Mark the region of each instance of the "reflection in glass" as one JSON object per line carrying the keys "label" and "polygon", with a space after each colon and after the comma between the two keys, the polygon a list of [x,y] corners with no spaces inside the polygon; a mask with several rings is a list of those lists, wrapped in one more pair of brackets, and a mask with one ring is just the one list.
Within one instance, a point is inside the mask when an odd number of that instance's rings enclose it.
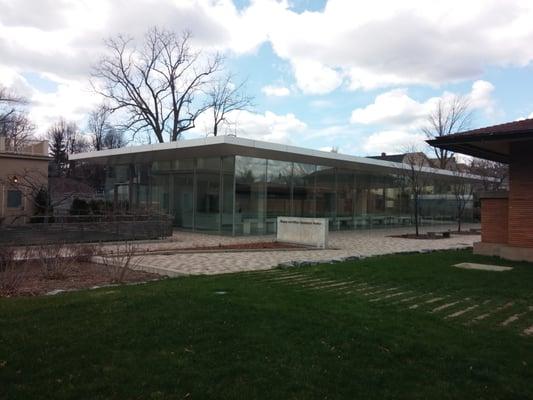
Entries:
{"label": "reflection in glass", "polygon": [[292,163],[288,162],[273,160],[268,160],[267,165],[267,203],[266,223],[267,233],[274,233],[276,230],[276,218],[279,216],[289,216],[291,213],[291,198],[292,176]]}
{"label": "reflection in glass", "polygon": [[266,209],[265,205],[266,195],[265,190],[266,168],[266,160],[247,157],[237,156],[235,160],[235,217],[234,221],[236,234],[260,234],[265,232],[265,213]]}
{"label": "reflection in glass", "polygon": [[309,164],[294,163],[293,168],[293,202],[292,215],[300,217],[315,217],[315,184],[316,166]]}

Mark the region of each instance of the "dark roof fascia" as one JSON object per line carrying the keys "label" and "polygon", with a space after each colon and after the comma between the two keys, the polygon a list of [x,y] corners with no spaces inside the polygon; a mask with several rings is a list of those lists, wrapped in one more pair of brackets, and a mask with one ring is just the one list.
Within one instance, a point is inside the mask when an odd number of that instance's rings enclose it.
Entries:
{"label": "dark roof fascia", "polygon": [[433,146],[438,146],[441,144],[450,144],[470,142],[495,141],[508,140],[514,140],[518,141],[522,140],[533,139],[533,131],[529,129],[525,130],[522,130],[505,133],[501,132],[485,133],[461,134],[457,134],[439,137],[435,139],[427,140],[426,142]]}

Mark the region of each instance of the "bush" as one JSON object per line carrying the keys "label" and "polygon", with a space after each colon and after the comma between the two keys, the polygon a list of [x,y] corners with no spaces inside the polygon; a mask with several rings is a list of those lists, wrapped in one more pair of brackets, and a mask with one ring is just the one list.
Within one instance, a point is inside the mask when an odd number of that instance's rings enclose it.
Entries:
{"label": "bush", "polygon": [[62,243],[57,243],[50,245],[43,245],[37,248],[37,256],[41,266],[42,276],[46,279],[64,279],[68,270],[71,268],[75,261],[75,257],[72,256],[69,249]]}
{"label": "bush", "polygon": [[86,200],[75,198],[73,200],[69,211],[70,215],[89,215],[90,213],[90,207]]}
{"label": "bush", "polygon": [[130,269],[134,269],[142,260],[142,258],[133,259],[133,258],[137,252],[137,248],[138,247],[126,241],[123,245],[116,245],[114,249],[106,251],[101,251],[101,256],[103,263],[108,269],[110,276],[111,283],[123,283],[127,273]]}
{"label": "bush", "polygon": [[24,279],[26,270],[25,265],[16,261],[16,251],[13,247],[1,246],[0,249],[0,296],[10,296],[16,293],[17,290]]}

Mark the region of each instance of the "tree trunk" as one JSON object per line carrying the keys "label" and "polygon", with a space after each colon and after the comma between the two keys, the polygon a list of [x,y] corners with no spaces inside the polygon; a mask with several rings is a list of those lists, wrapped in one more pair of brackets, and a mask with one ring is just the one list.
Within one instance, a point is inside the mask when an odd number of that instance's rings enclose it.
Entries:
{"label": "tree trunk", "polygon": [[414,208],[415,226],[415,236],[418,237],[419,235],[419,227],[418,208],[418,196],[415,192],[414,199],[414,204],[415,210]]}

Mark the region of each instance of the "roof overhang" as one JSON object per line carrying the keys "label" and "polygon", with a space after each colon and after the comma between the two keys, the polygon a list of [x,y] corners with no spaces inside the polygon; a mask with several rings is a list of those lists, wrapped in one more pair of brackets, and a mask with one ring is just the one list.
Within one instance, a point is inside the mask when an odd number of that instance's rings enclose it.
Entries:
{"label": "roof overhang", "polygon": [[[183,140],[167,143],[160,143],[149,145],[133,146],[116,149],[73,154],[69,156],[71,161],[87,161],[104,164],[110,164],[139,163],[153,161],[185,158],[225,156],[236,155],[329,166],[333,167],[395,173],[406,168],[405,164],[368,158],[310,149],[231,136],[219,136],[197,139]],[[455,174],[451,171],[422,167],[423,172],[452,178]],[[471,179],[480,180],[483,178],[472,175],[464,175]]]}
{"label": "roof overhang", "polygon": [[511,144],[522,142],[533,142],[533,132],[530,128],[526,130],[516,130],[511,133],[507,132],[498,132],[498,131],[481,134],[456,134],[447,136],[443,136],[432,140],[426,140],[430,145],[435,147],[484,159],[505,163],[509,163]]}

